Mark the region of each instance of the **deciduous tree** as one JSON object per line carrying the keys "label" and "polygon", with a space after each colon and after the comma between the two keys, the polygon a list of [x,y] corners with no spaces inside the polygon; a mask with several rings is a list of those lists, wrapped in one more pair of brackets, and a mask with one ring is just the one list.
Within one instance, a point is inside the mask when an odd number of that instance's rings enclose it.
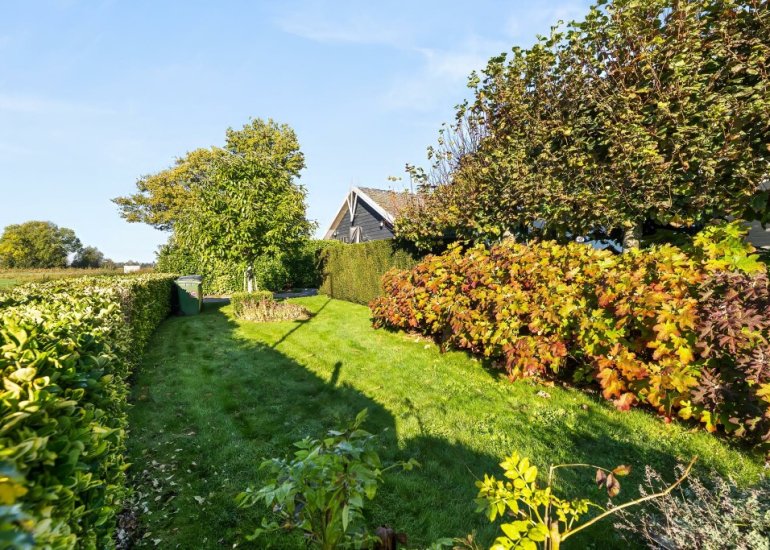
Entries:
{"label": "deciduous tree", "polygon": [[175,160],[174,166],[157,173],[141,177],[136,183],[138,192],[132,195],[112,199],[119,207],[121,215],[128,221],[146,223],[162,230],[172,230],[175,223],[191,209],[195,208],[195,190],[211,179],[212,173],[223,159],[236,156],[246,157],[286,172],[290,177],[297,178],[304,167],[304,156],[300,150],[295,132],[287,125],[271,120],[254,119],[238,130],[227,128],[225,147],[198,148]]}
{"label": "deciduous tree", "polygon": [[71,264],[72,267],[81,268],[97,268],[102,267],[105,262],[104,254],[95,247],[91,246],[80,248],[76,253]]}
{"label": "deciduous tree", "polygon": [[255,119],[239,130],[227,129],[225,146],[195,150],[177,161],[173,167],[137,181],[138,193],[115,199],[123,217],[132,222],[143,222],[173,233],[167,246],[160,249],[159,262],[163,269],[174,271],[195,271],[209,276],[210,282],[227,272],[227,290],[239,290],[245,267],[266,259],[274,263],[283,256],[293,253],[310,235],[313,226],[306,218],[306,190],[295,182],[304,166],[304,159],[295,133],[289,126],[270,120]]}
{"label": "deciduous tree", "polygon": [[0,239],[0,265],[7,268],[53,268],[66,266],[68,255],[80,249],[82,245],[72,229],[60,227],[53,223],[46,221],[30,221],[20,224],[10,225],[6,227]]}
{"label": "deciduous tree", "polygon": [[[697,227],[715,217],[733,216],[770,222],[770,194],[765,186],[770,158],[770,11],[765,0],[607,0],[592,7],[584,20],[556,30],[529,49],[514,48],[511,55],[492,58],[481,77],[471,76],[474,101],[460,107],[450,138],[443,135],[432,157],[438,161],[431,175],[417,173],[426,183],[423,201],[397,223],[400,235],[427,248],[446,235],[469,241],[497,239],[506,233],[569,240],[578,236],[622,240],[629,246],[637,245],[641,233]],[[475,135],[470,148],[455,147],[466,129],[468,120]]]}
{"label": "deciduous tree", "polygon": [[182,249],[190,251],[206,262],[221,261],[251,265],[261,256],[278,256],[297,249],[309,236],[313,225],[306,219],[305,190],[294,182],[288,169],[259,157],[247,154],[223,156],[210,165],[208,180],[194,189],[193,198],[196,207],[178,219],[175,225],[175,241]]}

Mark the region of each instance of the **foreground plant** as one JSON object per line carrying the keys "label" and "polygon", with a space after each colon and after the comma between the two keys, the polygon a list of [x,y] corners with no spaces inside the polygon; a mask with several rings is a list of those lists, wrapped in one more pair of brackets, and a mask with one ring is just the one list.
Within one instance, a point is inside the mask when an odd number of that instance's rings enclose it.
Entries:
{"label": "foreground plant", "polygon": [[[621,513],[615,527],[630,532],[636,540],[643,540],[649,548],[663,549],[691,549],[715,550],[723,548],[729,540],[729,547],[738,550],[770,550],[770,486],[766,480],[760,485],[750,488],[740,488],[732,481],[713,473],[710,478],[704,481],[691,477],[675,491],[655,501],[652,507],[636,514]],[[659,474],[648,466],[645,473],[645,486],[640,487],[640,494],[645,495],[659,490],[665,483]]]}
{"label": "foreground plant", "polygon": [[[659,492],[645,495],[635,500],[607,509],[587,499],[566,499],[553,494],[554,471],[561,468],[596,468],[596,484],[600,489],[604,488],[610,498],[617,496],[621,490],[618,478],[630,474],[630,466],[620,465],[611,470],[587,464],[559,464],[550,467],[546,486],[542,487],[537,484],[538,469],[526,459],[514,453],[500,464],[508,481],[500,481],[486,474],[483,481],[476,482],[480,492],[477,499],[480,511],[484,511],[491,521],[510,513],[514,520],[501,525],[502,535],[495,540],[490,550],[534,550],[539,546],[547,550],[559,550],[562,543],[572,536],[605,518],[632,506],[667,495],[688,476],[697,457],[693,459],[676,482]],[[593,507],[601,513],[587,520],[580,521]]]}
{"label": "foreground plant", "polygon": [[173,275],[146,274],[137,276],[71,279],[24,285],[0,296],[0,496],[0,549],[18,548],[33,535],[35,548],[114,548],[115,517],[125,496],[127,380],[154,331],[170,312]]}
{"label": "foreground plant", "polygon": [[247,539],[254,540],[264,533],[281,530],[301,532],[312,547],[327,550],[339,548],[366,548],[378,539],[368,533],[364,523],[363,512],[365,500],[373,499],[386,471],[398,468],[408,471],[419,464],[413,459],[383,467],[375,448],[376,437],[360,428],[368,414],[366,408],[356,416],[355,422],[342,431],[330,430],[324,439],[306,438],[294,444],[298,448],[293,459],[272,459],[264,461],[260,468],[270,471],[269,482],[258,490],[248,489],[236,497],[239,507],[252,507],[261,501],[277,514],[279,521],[263,519],[261,528],[256,529]]}

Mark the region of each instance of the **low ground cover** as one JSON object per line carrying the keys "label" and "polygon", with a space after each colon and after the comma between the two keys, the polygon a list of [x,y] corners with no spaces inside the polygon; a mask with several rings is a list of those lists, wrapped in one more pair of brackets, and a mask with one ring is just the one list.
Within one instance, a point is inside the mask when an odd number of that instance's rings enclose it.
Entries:
{"label": "low ground cover", "polygon": [[301,305],[285,300],[276,300],[272,291],[257,291],[255,292],[243,292],[233,293],[230,299],[233,312],[238,319],[259,322],[306,320],[310,319],[310,312]]}
{"label": "low ground cover", "polygon": [[[314,313],[308,321],[265,323],[236,321],[230,306],[207,304],[201,316],[171,318],[159,328],[133,384],[129,450],[137,511],[144,529],[139,547],[186,548],[255,547],[297,548],[301,541],[276,535],[254,544],[243,541],[240,534],[251,532],[266,511],[258,508],[238,509],[234,497],[250,485],[260,486],[269,474],[256,471],[263,458],[287,455],[292,443],[306,436],[319,437],[329,428],[348,424],[361,409],[369,408],[368,431],[380,434],[379,453],[385,463],[415,458],[423,467],[411,472],[390,474],[366,513],[370,527],[387,524],[409,535],[411,548],[420,548],[441,537],[463,535],[477,529],[481,541],[488,544],[498,531],[480,514],[475,513],[476,481],[486,473],[501,473],[498,463],[513,451],[531,458],[541,470],[552,463],[585,462],[610,466],[627,463],[634,469],[624,483],[623,500],[635,495],[646,465],[673,475],[674,465],[699,455],[698,473],[714,470],[735,477],[741,485],[756,481],[762,473],[762,456],[681,425],[663,423],[645,411],[619,412],[596,396],[556,386],[540,386],[529,380],[512,383],[462,352],[441,353],[433,343],[406,334],[372,329],[368,308],[319,296],[294,300]],[[626,547],[607,521],[571,543],[575,548]],[[592,473],[581,473],[565,473],[558,489],[569,495],[591,493]]]}

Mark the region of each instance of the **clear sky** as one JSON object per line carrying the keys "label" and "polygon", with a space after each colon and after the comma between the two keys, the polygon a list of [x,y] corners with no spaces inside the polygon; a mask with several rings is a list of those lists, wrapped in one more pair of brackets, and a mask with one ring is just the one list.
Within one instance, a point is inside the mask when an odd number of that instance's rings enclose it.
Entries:
{"label": "clear sky", "polygon": [[[252,117],[271,118],[291,125],[297,132],[307,165],[300,182],[308,188],[308,213],[323,233],[351,185],[390,188],[405,186],[404,163],[425,164],[425,148],[434,142],[441,123],[452,119],[454,105],[467,96],[466,79],[471,70],[483,68],[487,59],[516,45],[527,46],[559,19],[581,18],[589,3],[583,0],[525,1],[276,1],[0,0],[0,227],[29,220],[46,220],[74,229],[84,244],[96,246],[113,260],[153,261],[156,248],[169,236],[147,226],[123,222],[110,198],[133,193],[138,176],[162,170],[190,149],[223,144],[226,127],[240,127]],[[401,183],[387,182],[388,175],[404,177]]]}

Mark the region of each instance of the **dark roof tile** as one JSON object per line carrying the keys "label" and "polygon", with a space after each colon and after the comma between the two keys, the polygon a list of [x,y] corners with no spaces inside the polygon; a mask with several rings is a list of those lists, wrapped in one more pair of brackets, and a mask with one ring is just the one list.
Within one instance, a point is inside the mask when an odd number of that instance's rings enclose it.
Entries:
{"label": "dark roof tile", "polygon": [[395,191],[364,187],[359,187],[360,190],[395,218],[402,210],[417,200],[417,195],[404,191],[399,192]]}

